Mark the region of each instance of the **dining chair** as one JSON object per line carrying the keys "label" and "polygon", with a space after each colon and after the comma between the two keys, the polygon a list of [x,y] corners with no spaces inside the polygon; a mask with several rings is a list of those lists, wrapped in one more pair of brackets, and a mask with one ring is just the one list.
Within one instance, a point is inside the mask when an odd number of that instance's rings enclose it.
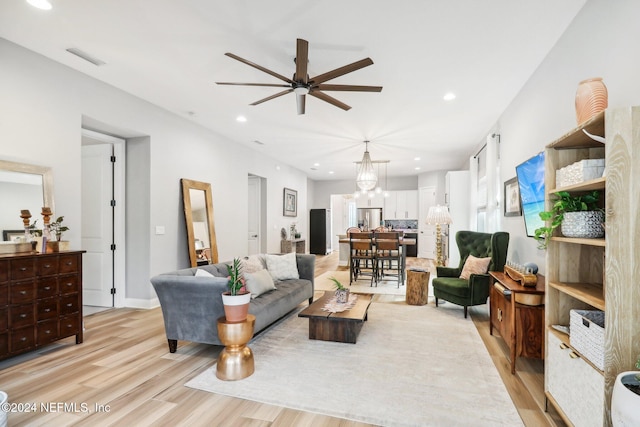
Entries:
{"label": "dining chair", "polygon": [[350,268],[350,280],[349,284],[351,285],[353,281],[358,280],[358,276],[371,276],[370,285],[372,287],[375,280],[377,286],[377,264],[375,258],[374,241],[372,232],[355,232],[349,234],[350,250],[350,258],[349,262]]}
{"label": "dining chair", "polygon": [[[375,234],[375,240],[377,271],[379,278],[382,279],[387,276],[395,277],[398,289],[402,283],[404,286],[404,276],[405,270],[402,256],[399,233],[395,232],[381,232]],[[387,261],[387,267],[384,266]]]}

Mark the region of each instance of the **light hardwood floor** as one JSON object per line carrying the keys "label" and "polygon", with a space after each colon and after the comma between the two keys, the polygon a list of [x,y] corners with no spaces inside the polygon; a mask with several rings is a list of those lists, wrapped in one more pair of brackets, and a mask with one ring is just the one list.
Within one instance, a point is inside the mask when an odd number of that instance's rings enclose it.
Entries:
{"label": "light hardwood floor", "polygon": [[[114,309],[85,316],[84,344],[76,345],[73,338],[66,339],[38,351],[0,362],[0,389],[9,393],[9,402],[36,405],[31,412],[9,413],[9,426],[36,425],[59,426],[156,425],[161,426],[194,425],[211,426],[329,426],[352,427],[369,425],[356,422],[223,396],[184,387],[183,384],[212,365],[220,350],[218,346],[180,342],[177,354],[168,352],[161,311],[157,310]],[[526,426],[562,426],[544,412],[542,361],[518,360],[516,376],[510,374],[506,345],[497,337],[489,336],[487,308],[481,306],[470,309],[470,313]],[[317,257],[316,275],[337,269],[338,254]],[[378,302],[393,301],[401,297],[377,295]],[[409,265],[416,263],[424,265],[425,260],[409,259]]]}

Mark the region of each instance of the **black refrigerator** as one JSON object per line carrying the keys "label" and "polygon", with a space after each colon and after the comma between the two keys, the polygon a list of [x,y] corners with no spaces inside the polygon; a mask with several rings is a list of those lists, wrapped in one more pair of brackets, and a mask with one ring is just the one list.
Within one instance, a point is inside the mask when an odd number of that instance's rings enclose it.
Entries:
{"label": "black refrigerator", "polygon": [[312,254],[325,255],[331,253],[331,216],[330,209],[310,209],[310,253]]}

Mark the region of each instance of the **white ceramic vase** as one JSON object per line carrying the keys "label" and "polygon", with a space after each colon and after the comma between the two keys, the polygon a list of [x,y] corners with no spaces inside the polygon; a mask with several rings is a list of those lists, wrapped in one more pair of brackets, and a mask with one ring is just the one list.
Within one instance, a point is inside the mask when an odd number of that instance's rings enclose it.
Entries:
{"label": "white ceramic vase", "polygon": [[243,294],[230,295],[226,292],[222,294],[222,299],[225,315],[228,322],[241,322],[246,320],[251,299],[251,293],[247,292]]}
{"label": "white ceramic vase", "polygon": [[561,224],[561,231],[564,237],[579,238],[600,238],[604,236],[604,230],[601,225],[604,221],[604,213],[600,211],[579,211],[577,212],[567,212],[563,214],[564,218]]}
{"label": "white ceramic vase", "polygon": [[619,374],[616,379],[613,390],[611,408],[611,416],[613,427],[634,426],[640,426],[640,396],[628,389],[624,384],[639,384],[640,382],[635,375],[640,375],[640,371],[626,371]]}

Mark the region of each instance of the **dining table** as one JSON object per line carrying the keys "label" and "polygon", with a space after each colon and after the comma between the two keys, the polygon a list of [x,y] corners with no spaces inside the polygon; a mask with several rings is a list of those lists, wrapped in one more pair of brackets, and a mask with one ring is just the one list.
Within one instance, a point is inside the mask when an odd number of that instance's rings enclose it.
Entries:
{"label": "dining table", "polygon": [[[402,254],[402,270],[404,276],[406,269],[406,255],[407,251],[405,247],[417,244],[417,239],[413,238],[409,238],[399,237],[399,244],[403,248],[401,252]],[[344,243],[349,244],[351,239],[347,236],[339,239],[339,243]],[[375,236],[374,234],[373,243],[375,247]],[[348,265],[350,268],[350,261]]]}

